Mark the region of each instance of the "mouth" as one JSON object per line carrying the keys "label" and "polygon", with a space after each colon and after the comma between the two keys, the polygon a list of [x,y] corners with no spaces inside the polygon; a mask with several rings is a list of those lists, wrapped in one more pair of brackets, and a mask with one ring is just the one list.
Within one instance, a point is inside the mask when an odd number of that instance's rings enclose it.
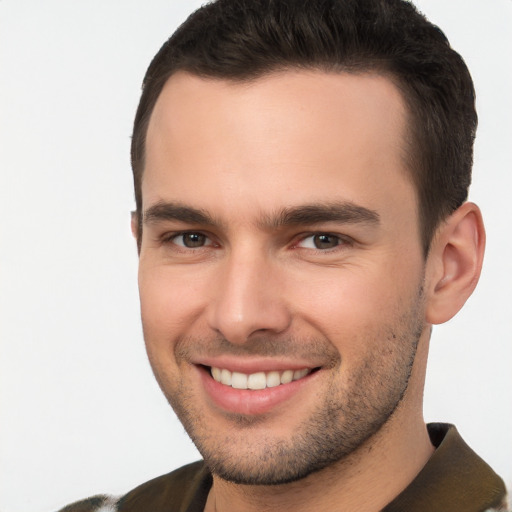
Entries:
{"label": "mouth", "polygon": [[210,366],[202,364],[195,364],[209,402],[216,408],[227,413],[254,416],[273,412],[277,413],[285,403],[301,403],[302,389],[309,388],[316,381],[322,367],[300,367],[284,369],[265,369],[252,368],[244,373],[241,368],[229,369],[219,366]]}
{"label": "mouth", "polygon": [[210,367],[209,370],[211,375],[215,381],[225,386],[240,390],[263,390],[267,388],[273,388],[300,380],[319,369],[304,368],[296,370],[271,371],[267,372],[262,371],[249,374],[233,371],[224,368]]}

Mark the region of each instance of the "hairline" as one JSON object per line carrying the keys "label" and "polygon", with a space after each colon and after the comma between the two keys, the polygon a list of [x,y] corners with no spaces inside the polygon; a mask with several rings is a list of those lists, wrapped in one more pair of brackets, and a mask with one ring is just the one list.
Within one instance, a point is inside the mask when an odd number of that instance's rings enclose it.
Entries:
{"label": "hairline", "polygon": [[[417,167],[421,166],[420,143],[418,132],[419,115],[414,115],[414,93],[407,85],[402,77],[391,69],[390,62],[386,59],[373,59],[369,58],[350,64],[333,63],[328,61],[308,64],[297,64],[293,63],[276,65],[245,75],[222,76],[218,74],[196,70],[184,65],[176,67],[158,78],[158,94],[154,97],[149,109],[145,111],[138,125],[137,136],[140,140],[136,141],[143,150],[136,160],[137,169],[133,166],[136,181],[135,187],[140,197],[140,202],[133,213],[137,218],[137,242],[140,251],[143,224],[142,219],[142,182],[145,170],[147,139],[148,130],[155,107],[168,81],[178,73],[184,73],[201,79],[242,85],[254,83],[269,77],[294,71],[307,71],[331,74],[372,75],[382,77],[390,81],[394,86],[402,99],[404,107],[404,126],[403,139],[400,144],[405,174],[413,186],[416,198],[417,210],[417,220],[419,227],[420,240],[425,260],[428,255],[435,229],[426,231],[425,226],[428,221],[424,215],[424,208],[422,203],[420,182],[422,171]],[[441,224],[447,215],[438,219],[434,229]]]}

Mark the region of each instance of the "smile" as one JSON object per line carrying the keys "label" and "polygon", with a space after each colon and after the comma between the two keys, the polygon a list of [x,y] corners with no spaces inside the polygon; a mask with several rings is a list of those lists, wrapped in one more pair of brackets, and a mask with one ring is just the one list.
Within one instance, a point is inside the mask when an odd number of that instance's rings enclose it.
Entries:
{"label": "smile", "polygon": [[300,380],[311,373],[313,369],[307,368],[296,370],[273,371],[265,372],[258,372],[250,374],[246,374],[238,372],[232,372],[228,370],[215,367],[211,367],[210,371],[214,380],[226,386],[229,386],[235,389],[248,390],[259,390],[276,387],[284,384],[288,384],[294,381]]}

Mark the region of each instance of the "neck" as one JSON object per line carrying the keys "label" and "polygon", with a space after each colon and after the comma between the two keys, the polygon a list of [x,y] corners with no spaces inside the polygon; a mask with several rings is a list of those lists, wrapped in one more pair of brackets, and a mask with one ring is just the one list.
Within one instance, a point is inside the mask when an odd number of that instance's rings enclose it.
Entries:
{"label": "neck", "polygon": [[[426,354],[418,354],[409,387],[404,398],[390,419],[381,429],[354,452],[342,460],[297,482],[274,486],[254,486],[233,484],[215,476],[204,512],[232,512],[243,510],[247,512],[260,511],[299,512],[315,510],[333,511],[338,510],[357,510],[361,512],[378,512],[406,488],[424,466],[434,451],[422,415],[422,398],[425,366],[416,363],[426,359]],[[420,344],[419,352],[428,350],[428,343]]]}

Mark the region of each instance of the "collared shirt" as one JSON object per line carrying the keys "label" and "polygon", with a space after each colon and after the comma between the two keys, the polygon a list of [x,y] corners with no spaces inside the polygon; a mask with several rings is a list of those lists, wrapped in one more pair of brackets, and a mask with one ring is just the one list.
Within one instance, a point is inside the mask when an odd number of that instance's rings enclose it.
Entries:
{"label": "collared shirt", "polygon": [[[473,452],[463,440],[453,425],[435,423],[427,425],[431,441],[436,448],[435,452],[414,480],[390,503],[380,512],[483,512],[489,509],[505,510],[506,491],[503,481],[480,457]],[[96,511],[143,512],[203,512],[212,483],[212,476],[201,460],[145,483],[116,501],[101,495],[65,507],[59,512],[92,512]]]}

